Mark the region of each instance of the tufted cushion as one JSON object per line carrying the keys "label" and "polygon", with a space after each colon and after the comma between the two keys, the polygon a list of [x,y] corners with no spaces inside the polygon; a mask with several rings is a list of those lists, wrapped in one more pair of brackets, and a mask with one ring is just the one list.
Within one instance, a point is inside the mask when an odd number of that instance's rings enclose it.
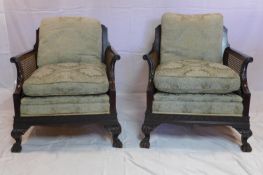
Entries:
{"label": "tufted cushion", "polygon": [[104,94],[105,95],[94,95],[82,96],[78,96],[44,97],[26,97],[21,100],[21,115],[22,117],[33,116],[48,116],[71,115],[75,115],[98,114],[108,114],[110,108],[109,99],[108,95]]}
{"label": "tufted cushion", "polygon": [[154,79],[154,83],[157,89],[164,92],[177,93],[227,93],[235,91],[240,88],[240,78],[238,74],[230,68],[219,63],[216,63],[198,60],[179,60],[177,61],[173,61],[165,63],[159,65],[156,70]]}
{"label": "tufted cushion", "polygon": [[38,58],[37,66],[41,66],[49,64],[71,62],[80,63],[78,62],[93,63],[98,63],[100,62],[102,43],[101,45],[102,35],[101,23],[96,20],[82,17],[53,17],[42,20],[40,27],[39,39]]}
{"label": "tufted cushion", "polygon": [[243,108],[242,99],[241,97],[235,94],[220,95],[214,94],[181,94],[159,93],[154,94],[153,108],[152,106],[153,113],[174,114],[180,114],[203,115],[207,115],[214,116],[212,115],[227,116],[231,116],[242,117]]}
{"label": "tufted cushion", "polygon": [[105,65],[101,63],[97,64],[77,63],[61,63],[59,64],[52,64],[43,66],[38,69],[24,82],[23,87],[24,93],[29,96],[39,96],[62,95],[73,95],[98,94],[107,92],[109,86],[105,68]]}
{"label": "tufted cushion", "polygon": [[219,14],[188,15],[184,15],[171,13],[167,13],[163,15],[161,24],[162,28],[161,47],[161,64],[173,60],[177,60],[196,59],[209,61],[216,62],[222,62],[222,50],[223,28],[223,16]]}

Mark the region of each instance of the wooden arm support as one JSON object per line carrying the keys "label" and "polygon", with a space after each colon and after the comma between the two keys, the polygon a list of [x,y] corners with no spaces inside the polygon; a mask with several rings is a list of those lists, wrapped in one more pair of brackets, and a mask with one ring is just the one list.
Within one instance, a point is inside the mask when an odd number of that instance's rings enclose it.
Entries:
{"label": "wooden arm support", "polygon": [[249,114],[250,95],[251,96],[248,86],[247,77],[247,68],[249,63],[253,62],[253,58],[228,47],[229,48],[226,48],[224,53],[223,60],[224,65],[228,66],[240,75],[241,85],[239,93],[243,98],[244,109],[242,113],[246,116],[250,115]]}
{"label": "wooden arm support", "polygon": [[20,102],[23,94],[22,87],[25,80],[28,79],[37,68],[36,59],[36,54],[35,49],[24,54],[18,55],[20,56],[12,57],[10,60],[12,64],[13,62],[16,66],[17,72],[17,82],[15,90],[13,94],[14,105],[15,113],[15,117],[21,116],[20,115]]}

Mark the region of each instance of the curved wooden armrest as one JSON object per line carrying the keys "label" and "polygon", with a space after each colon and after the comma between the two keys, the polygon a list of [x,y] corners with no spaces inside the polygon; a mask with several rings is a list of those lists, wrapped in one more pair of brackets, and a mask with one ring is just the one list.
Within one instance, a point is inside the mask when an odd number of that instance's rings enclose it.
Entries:
{"label": "curved wooden armrest", "polygon": [[246,94],[250,95],[250,92],[248,87],[247,78],[247,68],[249,63],[253,62],[253,58],[228,47],[229,48],[226,48],[224,53],[223,60],[224,65],[226,65],[232,69],[240,75],[241,83],[241,92],[243,95]]}
{"label": "curved wooden armrest", "polygon": [[120,55],[118,54],[117,53],[111,46],[108,46],[105,51],[105,59],[104,59],[106,66],[106,70],[110,86],[109,89],[111,90],[115,90],[115,64],[117,60],[120,60]]}
{"label": "curved wooden armrest", "polygon": [[153,82],[155,72],[156,68],[159,64],[160,61],[158,52],[153,48],[150,52],[150,53],[143,56],[143,59],[147,61],[149,68],[149,75],[147,89],[147,106],[146,113],[151,113],[152,111],[152,107],[153,97],[156,90],[156,89]]}
{"label": "curved wooden armrest", "polygon": [[152,81],[154,77],[156,67],[159,65],[159,57],[157,52],[153,50],[154,51],[152,51],[148,54],[143,56],[143,59],[147,61],[149,68],[149,81]]}
{"label": "curved wooden armrest", "polygon": [[148,86],[147,90],[150,91],[154,91],[155,88],[154,87],[153,81],[156,68],[159,64],[160,60],[159,59],[159,54],[154,50],[153,50],[148,54],[143,56],[143,59],[147,61],[149,68],[149,73]]}

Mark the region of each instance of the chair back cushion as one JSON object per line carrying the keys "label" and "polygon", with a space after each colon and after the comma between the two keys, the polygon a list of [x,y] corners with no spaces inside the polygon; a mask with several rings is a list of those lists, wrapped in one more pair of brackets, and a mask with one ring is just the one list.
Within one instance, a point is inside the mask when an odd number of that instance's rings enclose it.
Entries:
{"label": "chair back cushion", "polygon": [[196,59],[209,61],[216,62],[222,62],[222,50],[223,28],[223,16],[220,14],[210,14],[190,15],[186,15],[170,13],[163,14],[161,25],[162,25],[161,40],[161,63],[173,60],[177,60]]}
{"label": "chair back cushion", "polygon": [[49,64],[62,63],[71,62],[78,63],[82,62],[89,63],[98,63],[100,62],[102,43],[102,31],[100,22],[96,20],[88,18],[80,17],[53,17],[42,20],[40,27],[39,39],[38,58],[38,66],[41,66]]}

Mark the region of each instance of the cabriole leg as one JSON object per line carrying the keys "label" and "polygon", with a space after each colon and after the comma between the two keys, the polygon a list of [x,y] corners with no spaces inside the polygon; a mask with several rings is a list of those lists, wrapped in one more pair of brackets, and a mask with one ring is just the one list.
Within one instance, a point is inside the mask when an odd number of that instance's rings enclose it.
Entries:
{"label": "cabriole leg", "polygon": [[250,137],[252,136],[252,132],[249,128],[249,130],[244,130],[240,132],[241,134],[241,142],[242,140],[241,150],[244,152],[250,152],[252,151],[252,147],[250,145],[247,141],[249,138]]}
{"label": "cabriole leg", "polygon": [[22,136],[29,128],[30,127],[16,128],[14,127],[11,133],[11,135],[15,140],[16,141],[13,145],[11,149],[11,152],[17,152],[15,153],[21,152],[22,148],[21,144],[22,140]]}
{"label": "cabriole leg", "polygon": [[104,127],[111,132],[112,136],[113,142],[112,146],[116,148],[122,148],[123,146],[123,145],[119,138],[118,137],[121,132],[121,127],[119,123],[118,124],[112,125],[105,125]]}
{"label": "cabriole leg", "polygon": [[241,147],[240,147],[243,152],[250,152],[252,151],[252,147],[250,145],[247,140],[252,136],[252,132],[249,127],[243,128],[236,128],[235,126],[235,128],[241,135],[241,140],[242,144]]}
{"label": "cabriole leg", "polygon": [[151,125],[143,124],[142,129],[143,134],[144,132],[145,137],[141,140],[140,145],[141,148],[149,148],[150,146],[150,134],[154,129],[154,128],[158,126],[156,125]]}

